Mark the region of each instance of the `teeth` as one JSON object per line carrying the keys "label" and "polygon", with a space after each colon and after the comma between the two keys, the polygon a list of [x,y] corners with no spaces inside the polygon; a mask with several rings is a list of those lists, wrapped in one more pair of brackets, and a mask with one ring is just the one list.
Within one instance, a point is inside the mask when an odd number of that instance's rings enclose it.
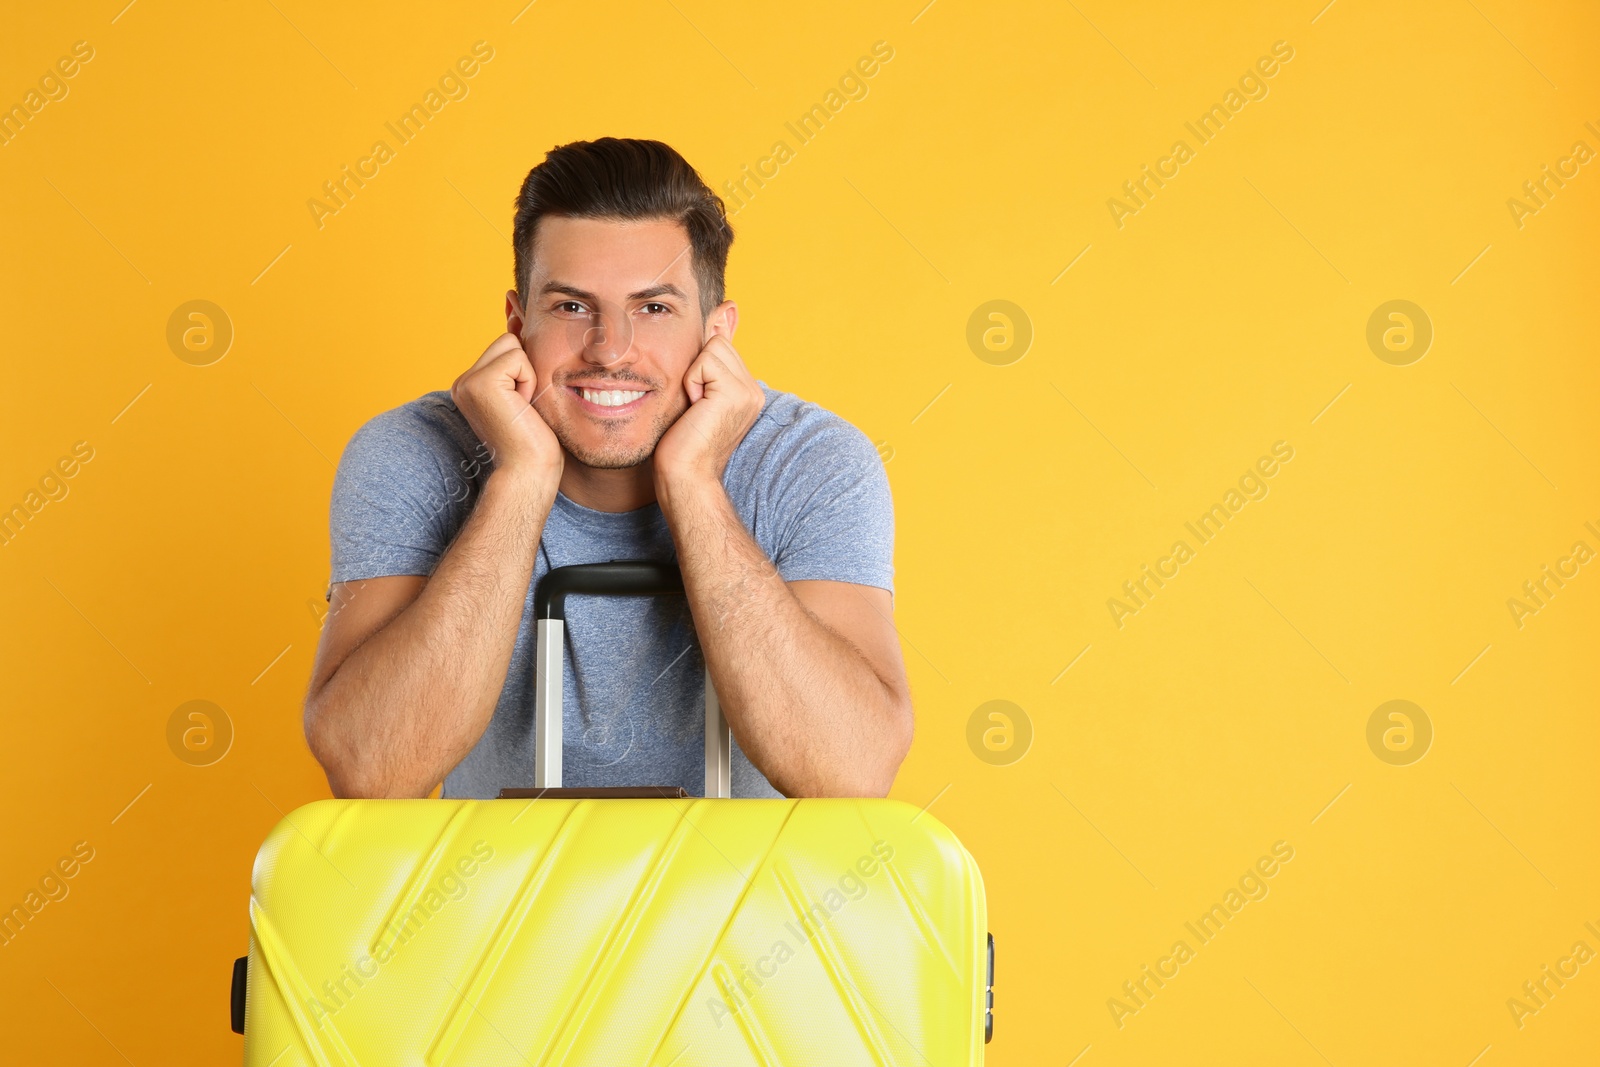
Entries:
{"label": "teeth", "polygon": [[596,390],[585,388],[580,388],[580,393],[584,399],[599,406],[608,407],[621,406],[632,402],[644,396],[646,391]]}

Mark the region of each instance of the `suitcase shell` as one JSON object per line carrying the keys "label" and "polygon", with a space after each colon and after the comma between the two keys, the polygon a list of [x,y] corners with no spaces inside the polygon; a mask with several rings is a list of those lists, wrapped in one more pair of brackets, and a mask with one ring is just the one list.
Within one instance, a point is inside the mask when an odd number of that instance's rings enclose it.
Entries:
{"label": "suitcase shell", "polygon": [[297,809],[272,829],[253,871],[245,1013],[245,1063],[251,1067],[388,1065],[736,1067],[740,1065],[977,1065],[984,1057],[987,956],[986,903],[978,866],[950,831],[925,812],[893,800],[545,799],[530,800],[325,800]]}

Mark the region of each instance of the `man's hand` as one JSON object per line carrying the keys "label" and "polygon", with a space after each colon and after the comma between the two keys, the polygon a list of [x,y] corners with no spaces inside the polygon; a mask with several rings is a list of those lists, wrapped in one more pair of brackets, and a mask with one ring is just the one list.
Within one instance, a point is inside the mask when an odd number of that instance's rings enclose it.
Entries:
{"label": "man's hand", "polygon": [[559,482],[565,459],[559,441],[532,405],[537,385],[534,369],[517,336],[509,332],[495,339],[473,366],[456,379],[451,388],[451,397],[479,438],[490,448],[496,470],[511,470],[530,477],[553,494]]}
{"label": "man's hand", "polygon": [[716,333],[706,343],[685,374],[684,386],[691,404],[661,438],[654,453],[654,467],[658,496],[671,487],[694,482],[720,484],[728,459],[756,421],[764,405],[765,395],[727,339]]}

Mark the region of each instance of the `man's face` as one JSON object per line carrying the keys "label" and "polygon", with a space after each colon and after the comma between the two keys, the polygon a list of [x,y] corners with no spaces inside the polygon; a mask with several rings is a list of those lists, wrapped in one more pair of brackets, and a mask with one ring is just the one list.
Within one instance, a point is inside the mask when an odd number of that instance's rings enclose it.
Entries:
{"label": "man's face", "polygon": [[689,405],[682,380],[712,332],[731,334],[737,314],[727,302],[703,320],[686,229],[673,220],[603,220],[545,216],[538,223],[525,311],[518,309],[515,294],[508,294],[508,329],[518,334],[538,376],[534,406],[572,458],[591,468],[620,468],[638,465],[649,458],[661,436]]}

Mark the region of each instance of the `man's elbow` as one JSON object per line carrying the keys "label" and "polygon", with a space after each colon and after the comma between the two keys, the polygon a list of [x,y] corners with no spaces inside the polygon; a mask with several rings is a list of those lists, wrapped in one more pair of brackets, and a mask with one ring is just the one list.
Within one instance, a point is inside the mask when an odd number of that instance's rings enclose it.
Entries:
{"label": "man's elbow", "polygon": [[359,753],[347,750],[319,702],[313,698],[307,700],[304,711],[303,729],[308,748],[323,769],[334,797],[341,799],[364,799],[386,796],[386,791],[371,773]]}
{"label": "man's elbow", "polygon": [[358,766],[346,766],[337,762],[328,760],[319,760],[322,764],[331,792],[336,799],[382,799],[390,794],[375,780],[362,774]]}
{"label": "man's elbow", "polygon": [[854,784],[848,795],[870,798],[883,798],[889,793],[901,765],[909,752],[914,732],[914,714],[909,694],[892,692],[886,704],[882,741],[877,747],[874,760],[864,768],[862,780]]}
{"label": "man's elbow", "polygon": [[363,766],[361,761],[331,757],[317,756],[323,769],[333,796],[339,799],[383,799],[405,794],[396,794],[388,784]]}
{"label": "man's elbow", "polygon": [[907,756],[913,741],[915,717],[910,694],[903,692],[895,695],[890,705],[889,735],[885,745],[884,767],[880,791],[876,796],[886,796],[892,786],[901,765]]}

